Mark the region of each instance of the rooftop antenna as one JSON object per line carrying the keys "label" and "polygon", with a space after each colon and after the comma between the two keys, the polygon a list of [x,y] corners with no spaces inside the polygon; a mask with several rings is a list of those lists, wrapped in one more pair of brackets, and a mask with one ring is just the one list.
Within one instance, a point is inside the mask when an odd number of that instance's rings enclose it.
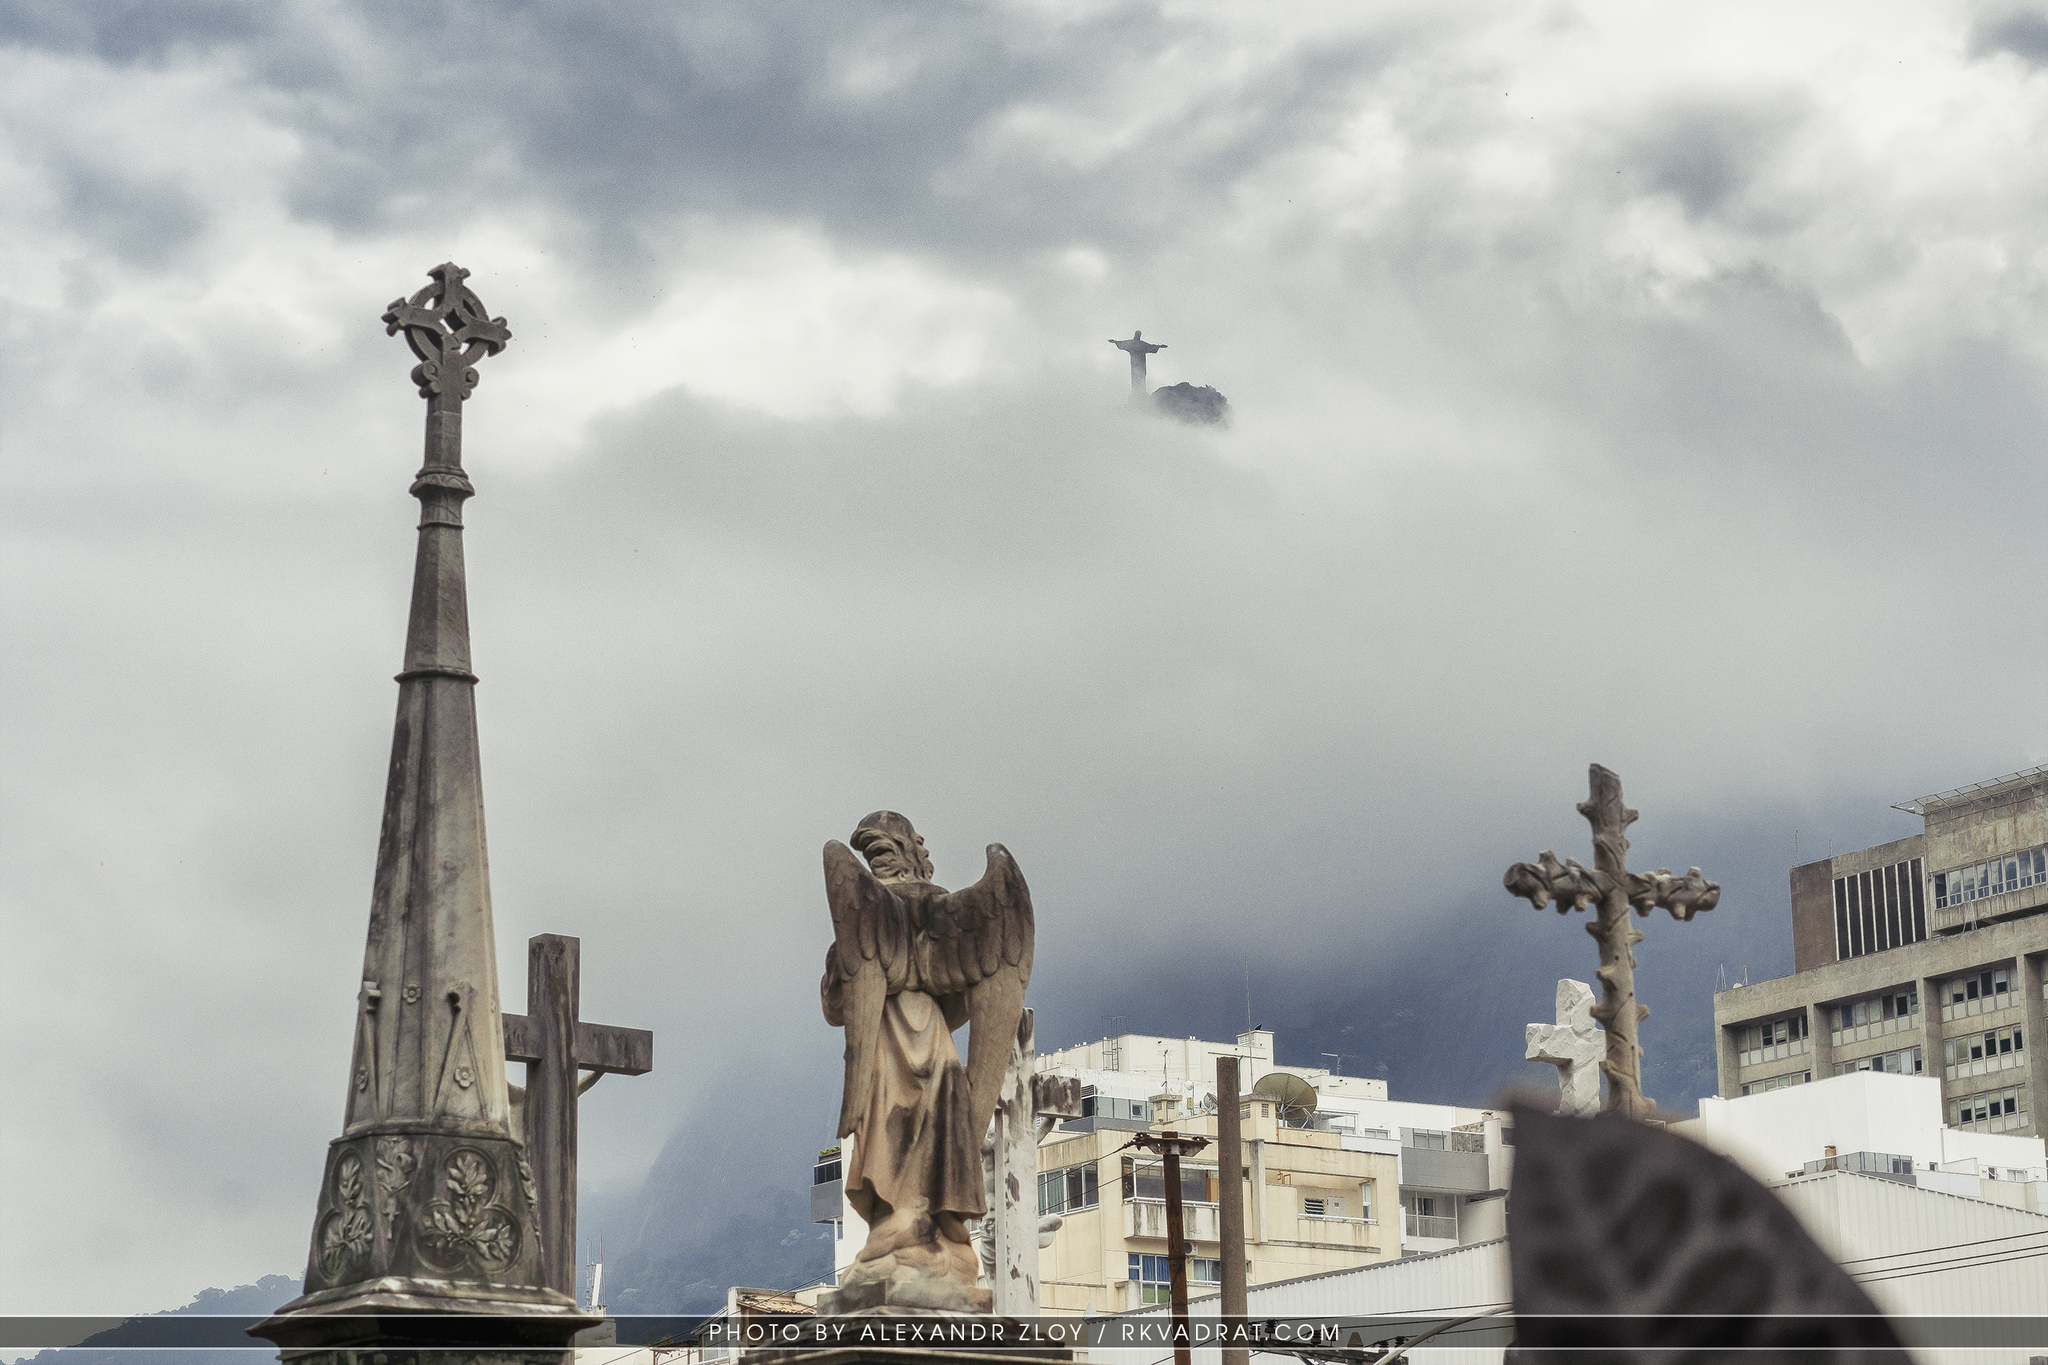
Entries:
{"label": "rooftop antenna", "polygon": [[1343,1053],[1322,1052],[1319,1055],[1333,1058],[1333,1066],[1331,1070],[1331,1076],[1341,1076],[1341,1062]]}
{"label": "rooftop antenna", "polygon": [[603,1278],[604,1258],[602,1234],[600,1234],[597,1259],[589,1266],[588,1287],[588,1307],[591,1312],[601,1313],[605,1311]]}
{"label": "rooftop antenna", "polygon": [[1247,1019],[1247,1033],[1254,1031],[1252,1008],[1251,990],[1249,982],[1248,957],[1244,961],[1244,972]]}
{"label": "rooftop antenna", "polygon": [[1798,827],[1795,827],[1794,833],[1795,853],[1795,866],[1799,865],[1799,860],[1800,856],[1799,849],[1799,838],[1800,832]]}

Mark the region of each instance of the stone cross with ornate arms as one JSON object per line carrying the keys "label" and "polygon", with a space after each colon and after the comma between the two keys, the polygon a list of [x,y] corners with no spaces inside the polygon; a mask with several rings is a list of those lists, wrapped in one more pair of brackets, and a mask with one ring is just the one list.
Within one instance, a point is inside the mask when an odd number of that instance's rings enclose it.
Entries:
{"label": "stone cross with ornate arms", "polygon": [[1661,905],[1677,920],[1690,920],[1696,912],[1712,909],[1718,902],[1720,886],[1705,880],[1697,866],[1680,878],[1663,868],[1652,874],[1631,873],[1626,866],[1627,828],[1639,815],[1624,804],[1619,775],[1595,763],[1589,771],[1590,796],[1576,808],[1591,824],[1596,865],[1590,870],[1571,858],[1560,864],[1553,851],[1545,850],[1536,863],[1516,863],[1504,874],[1504,888],[1540,909],[1555,900],[1560,914],[1597,905],[1597,918],[1585,926],[1599,945],[1603,1001],[1590,1012],[1605,1028],[1606,1058],[1601,1067],[1608,1081],[1606,1109],[1632,1119],[1649,1117],[1655,1105],[1641,1094],[1638,1025],[1650,1012],[1635,1000],[1633,944],[1644,938],[1628,919],[1631,906],[1642,917]]}
{"label": "stone cross with ornate arms", "polygon": [[503,349],[512,335],[465,284],[468,272],[449,262],[431,269],[429,286],[390,305],[381,318],[390,334],[403,333],[418,361],[411,377],[427,402],[424,462],[409,491],[420,503],[415,571],[346,1094],[343,1133],[330,1143],[316,1207],[304,1294],[250,1331],[282,1346],[296,1365],[367,1365],[411,1359],[415,1348],[434,1347],[442,1365],[557,1365],[576,1331],[599,1322],[548,1280],[534,1174],[513,1131],[488,873],[463,554],[463,503],[475,492],[462,466],[461,408],[477,383],[476,362]]}

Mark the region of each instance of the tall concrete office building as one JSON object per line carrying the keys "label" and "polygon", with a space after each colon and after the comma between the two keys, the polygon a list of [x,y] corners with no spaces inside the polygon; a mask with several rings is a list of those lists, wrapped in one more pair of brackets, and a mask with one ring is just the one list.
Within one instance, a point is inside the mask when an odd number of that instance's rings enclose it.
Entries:
{"label": "tall concrete office building", "polygon": [[1864,1069],[1940,1078],[1947,1125],[1978,1131],[2042,1135],[2039,1106],[2048,1094],[2048,1046],[2043,1046],[2044,959],[2048,959],[2048,765],[1894,807],[1922,817],[1923,831],[1910,837],[1796,867],[1790,875],[1795,974],[1715,993],[1719,1094],[1727,1099]]}

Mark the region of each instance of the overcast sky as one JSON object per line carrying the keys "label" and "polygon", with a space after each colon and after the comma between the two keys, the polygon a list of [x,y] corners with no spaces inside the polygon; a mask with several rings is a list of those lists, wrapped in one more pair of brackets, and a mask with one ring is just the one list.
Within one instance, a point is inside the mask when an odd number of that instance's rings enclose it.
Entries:
{"label": "overcast sky", "polygon": [[[1591,944],[1499,890],[1503,866],[1547,847],[1585,858],[1585,764],[1616,767],[1638,808],[1636,866],[1706,864],[1730,895],[1700,922],[1646,924],[1652,1054],[1700,1053],[1715,967],[1789,968],[1784,871],[1794,859],[1914,832],[1889,803],[2048,759],[2039,595],[2048,268],[2048,20],[2028,10],[1932,4],[759,5],[79,4],[0,3],[0,413],[6,977],[0,1310],[149,1309],[303,1264],[324,1144],[338,1133],[411,565],[421,405],[377,314],[451,257],[515,334],[467,408],[470,593],[503,991],[517,1008],[530,933],[583,937],[585,1017],[656,1029],[658,1071],[591,1092],[582,1149],[591,1189],[631,1189],[681,1122],[712,1107],[773,1124],[783,1094],[828,1115],[839,1046],[815,999],[827,927],[817,849],[880,805],[916,820],[948,885],[974,880],[991,839],[1015,852],[1038,902],[1040,1039],[1071,1043],[1112,1012],[1162,1034],[1227,1028],[1248,975],[1275,1027],[1372,1028],[1368,1072],[1487,1001],[1505,1022],[1403,1093],[1450,1100],[1519,1063],[1520,1027]],[[1164,341],[1152,379],[1217,385],[1236,417],[1222,432],[1132,415],[1115,335]],[[1404,1021],[1363,1017],[1419,979],[1458,982]],[[1655,977],[1658,946],[1682,940],[1690,975]]]}

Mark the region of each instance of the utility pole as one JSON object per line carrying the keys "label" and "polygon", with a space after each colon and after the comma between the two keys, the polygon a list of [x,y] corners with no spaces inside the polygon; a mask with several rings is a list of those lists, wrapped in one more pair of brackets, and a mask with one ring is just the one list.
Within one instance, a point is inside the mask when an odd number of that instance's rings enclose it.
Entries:
{"label": "utility pole", "polygon": [[1196,1154],[1208,1146],[1208,1138],[1196,1136],[1183,1137],[1172,1130],[1156,1135],[1141,1133],[1132,1138],[1134,1145],[1163,1156],[1170,1266],[1170,1295],[1176,1365],[1191,1365],[1191,1339],[1188,1328],[1187,1245],[1184,1233],[1184,1214],[1181,1190],[1180,1156]]}
{"label": "utility pole", "polygon": [[[1221,1261],[1221,1314],[1224,1319],[1243,1318],[1248,1314],[1247,1266],[1245,1261],[1244,1192],[1241,1184],[1243,1165],[1240,1118],[1239,1063],[1235,1056],[1217,1059],[1219,1250]],[[1249,1350],[1242,1347],[1223,1349],[1223,1365],[1249,1365]]]}

